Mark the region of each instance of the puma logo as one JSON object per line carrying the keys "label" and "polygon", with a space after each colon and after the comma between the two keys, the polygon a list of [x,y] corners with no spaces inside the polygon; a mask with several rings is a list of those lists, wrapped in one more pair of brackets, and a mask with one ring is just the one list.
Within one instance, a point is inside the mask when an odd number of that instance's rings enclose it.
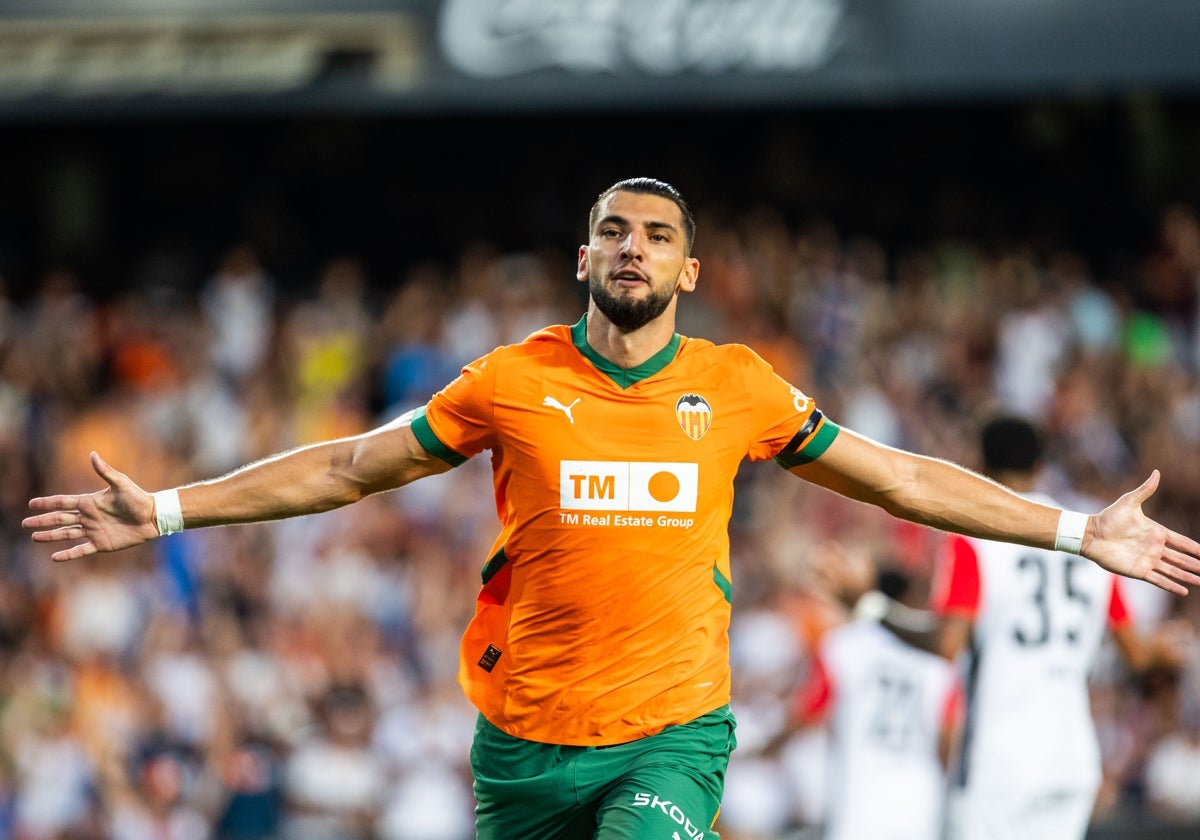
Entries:
{"label": "puma logo", "polygon": [[570,423],[574,424],[574,419],[572,413],[572,408],[579,402],[581,398],[577,398],[569,405],[564,405],[555,398],[550,396],[545,396],[543,403],[543,407],[550,407],[562,411],[566,416]]}

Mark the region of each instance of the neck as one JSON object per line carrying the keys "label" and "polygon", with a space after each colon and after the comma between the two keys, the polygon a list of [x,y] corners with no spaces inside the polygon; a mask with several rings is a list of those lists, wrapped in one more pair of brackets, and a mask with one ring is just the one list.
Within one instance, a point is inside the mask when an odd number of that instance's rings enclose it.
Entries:
{"label": "neck", "polygon": [[605,359],[624,369],[634,368],[644,363],[666,346],[674,335],[674,302],[658,318],[632,331],[624,331],[613,325],[594,303],[590,301],[587,316],[587,327],[586,336],[589,346]]}

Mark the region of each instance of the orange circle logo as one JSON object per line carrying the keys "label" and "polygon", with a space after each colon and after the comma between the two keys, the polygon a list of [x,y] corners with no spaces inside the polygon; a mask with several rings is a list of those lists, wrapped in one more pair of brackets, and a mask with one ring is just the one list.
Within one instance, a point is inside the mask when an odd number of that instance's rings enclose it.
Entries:
{"label": "orange circle logo", "polygon": [[647,487],[648,492],[654,500],[660,503],[665,503],[675,499],[680,490],[680,482],[677,476],[667,471],[660,471],[650,477]]}

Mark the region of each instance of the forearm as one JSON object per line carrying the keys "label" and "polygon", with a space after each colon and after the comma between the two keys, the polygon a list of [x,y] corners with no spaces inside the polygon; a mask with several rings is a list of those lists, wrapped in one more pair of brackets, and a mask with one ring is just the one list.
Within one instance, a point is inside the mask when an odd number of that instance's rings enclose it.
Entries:
{"label": "forearm", "polygon": [[344,471],[338,465],[345,460],[346,443],[341,441],[314,445],[280,454],[246,466],[222,477],[182,486],[178,492],[184,521],[189,528],[272,520],[326,511],[356,501],[365,495],[354,483],[343,479]]}
{"label": "forearm", "polygon": [[1054,548],[1061,510],[1056,507],[1033,501],[985,477],[948,462],[919,456],[912,459],[906,478],[879,495],[875,502],[894,515],[931,527],[972,537],[1012,542],[1042,548]]}
{"label": "forearm", "polygon": [[877,506],[898,517],[930,527],[974,537],[999,540],[1046,548],[1054,548],[1060,513],[1057,508],[1034,502],[987,478],[955,464],[886,447],[843,429],[824,455],[816,461],[793,470],[797,475],[841,494]]}
{"label": "forearm", "polygon": [[255,522],[319,513],[353,503],[371,494],[399,487],[419,477],[444,470],[449,466],[425,453],[408,430],[383,430],[355,437],[305,446],[251,464],[219,478],[186,485],[178,489],[184,524],[189,528]]}

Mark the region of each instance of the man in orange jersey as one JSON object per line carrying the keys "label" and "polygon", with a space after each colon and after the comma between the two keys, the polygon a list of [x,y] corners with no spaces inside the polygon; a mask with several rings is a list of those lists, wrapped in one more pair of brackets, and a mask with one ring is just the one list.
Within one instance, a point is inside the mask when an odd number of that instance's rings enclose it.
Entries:
{"label": "man in orange jersey", "polygon": [[1074,551],[1113,571],[1145,579],[1179,595],[1200,582],[1200,544],[1149,520],[1140,508],[1157,486],[1158,474],[1093,517],[1031,501],[959,466],[880,445],[830,422],[803,392],[780,378],[749,348],[683,337],[674,332],[678,295],[696,288],[700,264],[691,254],[695,223],[680,193],[664,182],[641,178],[619,182],[601,194],[590,211],[588,242],[579,248],[576,278],[590,289],[588,312],[573,326],[554,326],[484,355],[419,410],[363,435],[298,448],[214,479],[149,494],[93,453],[92,466],[109,487],[97,493],[33,498],[25,525],[39,542],[74,541],[51,556],[60,561],[128,547],[180,529],[280,519],[329,510],[445,470],[484,450],[491,450],[500,532],[484,568],[475,614],[462,639],[459,681],[480,712],[472,754],[479,838],[712,839],[728,757],[735,744],[728,655],[731,579],[727,530],[735,475],[741,461],[773,459],[797,476],[918,523],[971,536]]}

